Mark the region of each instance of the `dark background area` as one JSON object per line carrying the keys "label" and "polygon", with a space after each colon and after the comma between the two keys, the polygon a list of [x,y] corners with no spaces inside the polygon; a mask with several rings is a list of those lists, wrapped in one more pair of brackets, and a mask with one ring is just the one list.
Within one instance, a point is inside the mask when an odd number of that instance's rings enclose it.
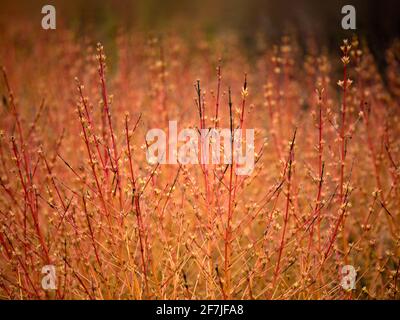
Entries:
{"label": "dark background area", "polygon": [[295,32],[300,42],[309,35],[315,36],[318,43],[322,43],[329,48],[336,48],[341,39],[351,36],[354,32],[341,30],[341,7],[347,4],[355,5],[357,16],[357,28],[356,33],[367,40],[372,51],[381,59],[380,54],[400,32],[400,0],[353,0],[349,1],[335,0],[206,0],[92,0],[68,0],[59,1],[18,0],[7,3],[2,2],[0,6],[0,30],[7,28],[8,24],[20,24],[27,20],[36,22],[40,29],[41,7],[46,4],[53,4],[57,11],[57,28],[67,27],[75,30],[77,35],[81,35],[97,33],[99,38],[113,37],[119,28],[133,29],[148,32],[165,32],[169,30],[177,31],[189,37],[193,29],[200,29],[210,37],[226,31],[234,31],[250,50],[254,47],[255,33],[262,33],[272,41],[276,41],[287,31]]}

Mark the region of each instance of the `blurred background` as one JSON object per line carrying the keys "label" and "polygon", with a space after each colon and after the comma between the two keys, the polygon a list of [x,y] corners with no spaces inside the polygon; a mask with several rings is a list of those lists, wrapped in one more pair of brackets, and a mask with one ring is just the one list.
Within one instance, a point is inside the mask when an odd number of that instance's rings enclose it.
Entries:
{"label": "blurred background", "polygon": [[309,35],[313,35],[319,43],[323,43],[329,48],[336,48],[342,38],[351,36],[353,32],[341,30],[341,7],[347,4],[355,5],[357,15],[357,34],[367,40],[373,52],[380,59],[381,47],[387,47],[392,39],[398,35],[400,30],[400,16],[398,0],[354,0],[350,1],[334,0],[325,1],[315,0],[190,0],[84,0],[58,1],[16,0],[0,4],[0,30],[6,30],[8,25],[31,21],[40,27],[42,5],[53,4],[57,11],[57,29],[65,28],[72,29],[79,36],[89,34],[102,40],[113,39],[117,31],[121,29],[163,33],[173,31],[189,38],[194,29],[205,33],[207,37],[212,38],[224,32],[234,32],[246,46],[250,53],[256,44],[256,34],[261,34],[274,42],[287,32],[297,34],[299,43]]}

